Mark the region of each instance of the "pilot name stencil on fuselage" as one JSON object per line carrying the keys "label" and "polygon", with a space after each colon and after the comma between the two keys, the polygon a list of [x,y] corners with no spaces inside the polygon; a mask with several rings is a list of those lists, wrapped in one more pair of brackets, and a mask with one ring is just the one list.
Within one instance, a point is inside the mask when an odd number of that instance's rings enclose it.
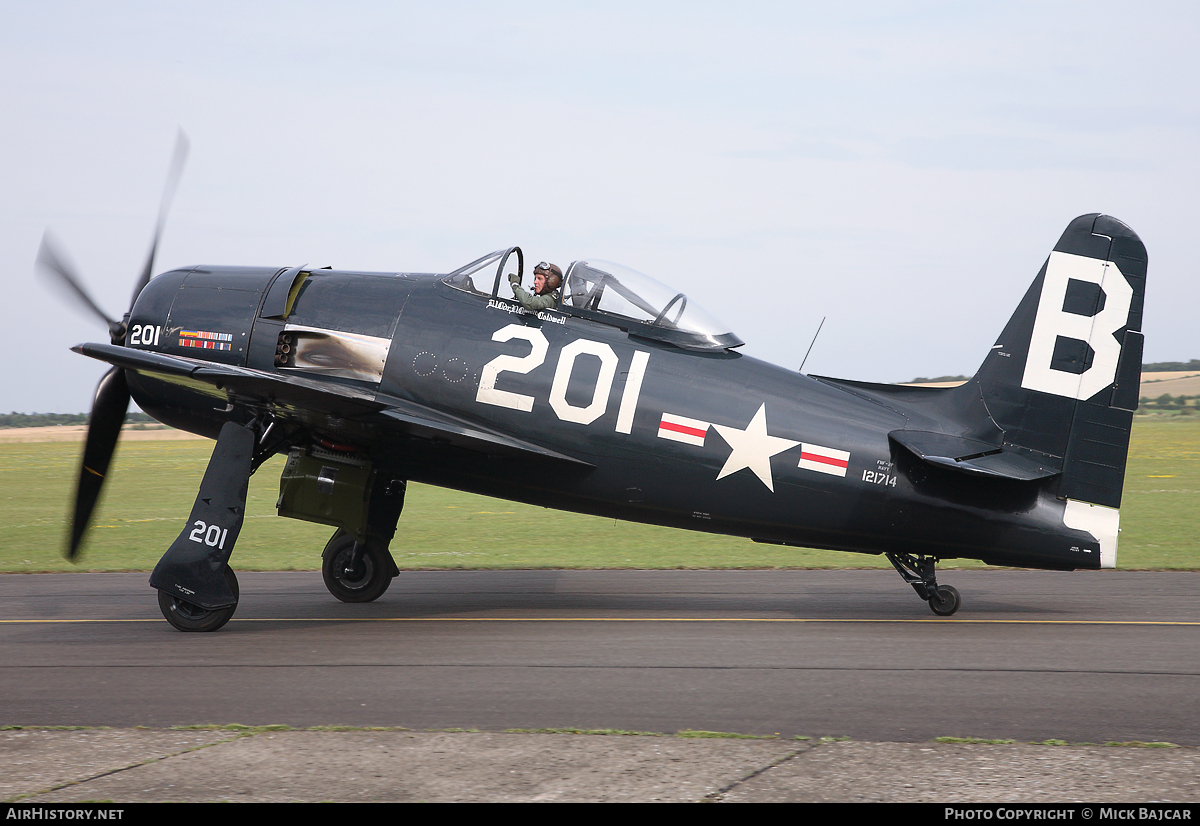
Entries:
{"label": "pilot name stencil on fuselage", "polygon": [[487,305],[489,309],[498,309],[512,314],[523,315],[530,315],[542,320],[562,325],[566,325],[566,319],[560,316],[551,314],[544,311],[540,311],[533,313],[520,306],[508,303],[495,299],[490,299]]}
{"label": "pilot name stencil on fuselage", "polygon": [[523,315],[527,314],[523,307],[511,304],[495,299],[490,299],[487,305],[489,309],[498,309],[512,314]]}

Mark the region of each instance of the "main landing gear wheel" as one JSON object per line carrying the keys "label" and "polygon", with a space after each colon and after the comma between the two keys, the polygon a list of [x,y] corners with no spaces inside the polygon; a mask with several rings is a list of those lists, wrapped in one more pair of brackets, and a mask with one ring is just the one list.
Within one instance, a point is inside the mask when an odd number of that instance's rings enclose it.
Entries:
{"label": "main landing gear wheel", "polygon": [[[160,610],[169,623],[178,630],[188,632],[192,631],[209,632],[218,630],[228,622],[235,612],[237,604],[216,609],[207,609],[159,590],[158,599]],[[227,564],[223,570],[226,580],[236,599],[240,598],[240,591],[236,575]]]}
{"label": "main landing gear wheel", "polygon": [[948,585],[940,585],[930,593],[928,602],[930,609],[938,616],[950,616],[957,612],[961,604],[961,598],[957,589]]}
{"label": "main landing gear wheel", "polygon": [[356,542],[353,536],[339,531],[329,541],[322,554],[322,576],[328,591],[339,600],[348,603],[362,603],[374,601],[385,593],[392,580],[392,561],[389,554],[371,543],[363,544]]}

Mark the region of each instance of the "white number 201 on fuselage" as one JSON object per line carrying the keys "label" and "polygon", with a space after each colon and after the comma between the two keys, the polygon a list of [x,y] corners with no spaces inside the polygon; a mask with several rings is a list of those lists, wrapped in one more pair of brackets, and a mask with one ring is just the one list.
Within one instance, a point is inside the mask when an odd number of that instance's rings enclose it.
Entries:
{"label": "white number 201 on fuselage", "polygon": [[[609,344],[581,338],[564,346],[560,352],[549,396],[549,404],[560,420],[587,425],[597,420],[607,412],[610,393],[620,359]],[[521,357],[503,354],[493,359],[482,368],[476,400],[483,403],[525,412],[532,411],[535,397],[496,388],[496,382],[501,373],[509,372],[524,375],[544,363],[550,346],[540,329],[511,324],[496,331],[491,338],[501,344],[518,338],[531,344],[531,353]],[[649,357],[647,351],[634,351],[617,415],[616,432],[630,433],[637,404]],[[567,401],[566,394],[574,368],[580,357],[590,357],[599,360],[599,372],[591,399],[586,405],[576,406]]]}

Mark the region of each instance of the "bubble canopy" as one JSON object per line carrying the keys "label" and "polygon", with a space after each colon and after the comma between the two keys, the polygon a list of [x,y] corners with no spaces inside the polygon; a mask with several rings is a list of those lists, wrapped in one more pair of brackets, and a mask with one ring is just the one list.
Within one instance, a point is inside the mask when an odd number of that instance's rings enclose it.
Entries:
{"label": "bubble canopy", "polygon": [[564,311],[591,316],[606,316],[613,321],[635,322],[628,332],[652,338],[658,338],[687,348],[716,349],[739,346],[744,343],[733,334],[728,327],[681,292],[629,267],[610,262],[595,259],[575,262],[567,272],[561,306]]}
{"label": "bubble canopy", "polygon": [[[629,267],[603,260],[589,259],[574,262],[566,271],[558,311],[616,326],[639,337],[663,341],[685,349],[717,350],[740,346],[745,343],[730,331],[729,327],[681,292]],[[444,281],[451,286],[478,292],[471,275],[489,273],[491,266],[500,261],[492,291],[492,298],[507,298],[498,294],[501,282],[501,270],[514,269],[505,265],[505,259],[512,260],[513,249],[490,254],[451,273]]]}

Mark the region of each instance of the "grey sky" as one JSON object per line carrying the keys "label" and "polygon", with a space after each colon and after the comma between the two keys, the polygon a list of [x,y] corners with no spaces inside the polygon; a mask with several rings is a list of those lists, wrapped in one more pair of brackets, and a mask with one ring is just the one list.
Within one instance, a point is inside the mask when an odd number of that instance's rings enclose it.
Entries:
{"label": "grey sky", "polygon": [[495,248],[519,243],[533,261],[599,257],[627,264],[687,292],[747,340],[746,353],[797,368],[822,316],[829,316],[806,371],[879,381],[974,371],[1070,218],[1104,211],[1129,223],[1149,246],[1150,274],[1145,324],[1147,361],[1200,358],[1196,319],[1200,293],[1191,259],[1200,137],[1200,12],[1188,3],[651,3],[31,3],[0,1],[0,273],[8,303],[0,410],[81,412],[105,367],[67,351],[75,342],[107,339],[102,329],[35,282],[32,265],[43,230],[51,226],[109,314],[120,316],[145,255],[177,128],[189,134],[192,150],[160,250],[157,270],[196,263],[336,266],[357,269],[447,271]]}

